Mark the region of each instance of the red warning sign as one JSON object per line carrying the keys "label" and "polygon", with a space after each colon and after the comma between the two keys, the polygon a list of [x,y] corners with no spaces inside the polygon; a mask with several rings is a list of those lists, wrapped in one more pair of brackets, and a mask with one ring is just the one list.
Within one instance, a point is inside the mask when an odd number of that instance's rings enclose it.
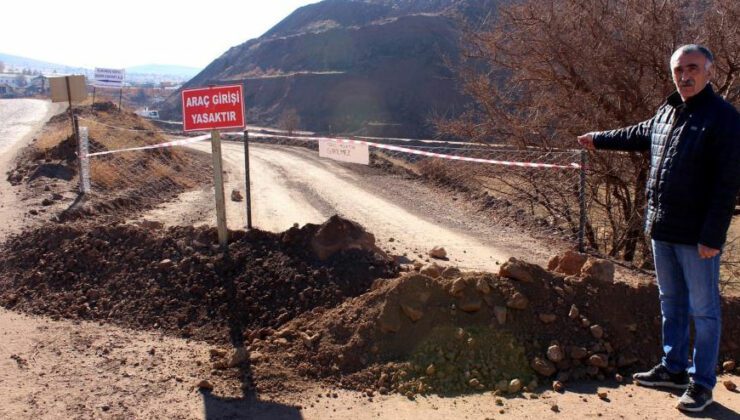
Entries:
{"label": "red warning sign", "polygon": [[205,88],[188,89],[182,91],[183,131],[203,131],[216,129],[241,128],[245,127],[243,93],[242,85],[231,85],[229,86],[216,86]]}

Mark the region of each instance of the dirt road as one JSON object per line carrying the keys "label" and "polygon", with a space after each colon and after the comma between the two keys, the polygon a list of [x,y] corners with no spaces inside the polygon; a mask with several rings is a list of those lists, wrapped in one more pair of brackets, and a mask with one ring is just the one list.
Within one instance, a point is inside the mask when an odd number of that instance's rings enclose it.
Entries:
{"label": "dirt road", "polygon": [[[451,261],[462,268],[496,271],[496,265],[513,256],[525,256],[532,261],[545,262],[554,251],[546,248],[525,234],[493,225],[482,216],[472,216],[465,203],[453,196],[438,193],[431,188],[415,181],[389,175],[378,170],[358,165],[351,166],[319,157],[315,151],[293,147],[252,144],[250,148],[253,210],[253,225],[260,229],[277,232],[285,230],[294,224],[320,223],[335,213],[359,222],[375,235],[381,245],[395,255],[406,254],[409,259],[418,259],[420,254],[425,258],[427,251],[434,245],[444,246]],[[180,199],[143,216],[170,224],[215,224],[212,191],[199,191],[183,194]],[[245,203],[227,199],[233,189],[244,191],[244,176],[243,145],[225,141],[222,146],[226,173],[227,216],[229,227],[244,228],[246,221]],[[210,153],[210,143],[204,142],[191,146],[199,150]]]}
{"label": "dirt road", "polygon": [[18,192],[20,187],[13,187],[6,181],[6,172],[11,169],[19,151],[31,141],[33,136],[52,115],[62,111],[64,107],[44,100],[26,99],[1,99],[0,104],[0,220],[0,240],[4,239],[5,235],[15,232],[23,225],[22,220],[26,210],[17,197]]}

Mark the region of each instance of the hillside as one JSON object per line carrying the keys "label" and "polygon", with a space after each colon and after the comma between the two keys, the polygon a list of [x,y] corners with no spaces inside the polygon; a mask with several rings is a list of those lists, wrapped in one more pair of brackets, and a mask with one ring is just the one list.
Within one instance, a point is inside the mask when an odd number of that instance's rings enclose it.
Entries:
{"label": "hillside", "polygon": [[[480,0],[441,0],[419,1],[397,0],[327,0],[298,9],[262,36],[229,49],[189,82],[184,87],[205,86],[211,84],[244,83],[249,123],[279,125],[280,115],[293,108],[300,117],[301,128],[319,132],[406,136],[427,136],[433,134],[428,120],[435,114],[453,115],[460,112],[467,101],[459,92],[454,76],[444,64],[445,58],[454,59],[459,56],[462,17],[475,18],[489,14],[496,2]],[[168,118],[180,118],[179,92],[169,98],[161,114]]]}

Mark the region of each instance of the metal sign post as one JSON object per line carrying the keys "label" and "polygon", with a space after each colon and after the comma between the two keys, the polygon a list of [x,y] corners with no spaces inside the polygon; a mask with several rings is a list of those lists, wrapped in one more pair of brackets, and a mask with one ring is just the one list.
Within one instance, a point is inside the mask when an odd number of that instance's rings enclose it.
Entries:
{"label": "metal sign post", "polygon": [[245,181],[246,203],[247,229],[252,229],[251,200],[251,191],[250,172],[249,149],[249,137],[248,132],[246,129],[244,132],[244,152],[245,156],[244,160],[245,166]]}
{"label": "metal sign post", "polygon": [[228,242],[228,234],[226,221],[225,200],[223,177],[222,160],[220,136],[219,130],[211,130],[211,138],[214,178],[214,189],[216,201],[216,206],[217,226],[219,242],[222,249],[226,249]]}

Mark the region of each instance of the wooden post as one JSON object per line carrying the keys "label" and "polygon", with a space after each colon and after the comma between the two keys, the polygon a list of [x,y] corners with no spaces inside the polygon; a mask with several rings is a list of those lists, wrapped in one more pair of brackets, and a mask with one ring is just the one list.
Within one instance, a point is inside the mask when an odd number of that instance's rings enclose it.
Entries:
{"label": "wooden post", "polygon": [[121,88],[119,92],[119,111],[121,111],[122,92],[123,89]]}
{"label": "wooden post", "polygon": [[76,140],[79,140],[76,125],[74,116],[73,111],[71,93],[70,81],[69,76],[65,76],[66,87],[68,98],[68,111],[74,136],[75,136]]}
{"label": "wooden post", "polygon": [[214,180],[214,187],[216,202],[216,210],[219,244],[223,250],[227,250],[228,240],[228,234],[226,221],[225,202],[222,162],[220,135],[219,130],[211,130],[211,138],[213,162]]}
{"label": "wooden post", "polygon": [[91,108],[94,110],[94,107],[96,95],[96,88],[97,87],[93,86],[93,96]]}

